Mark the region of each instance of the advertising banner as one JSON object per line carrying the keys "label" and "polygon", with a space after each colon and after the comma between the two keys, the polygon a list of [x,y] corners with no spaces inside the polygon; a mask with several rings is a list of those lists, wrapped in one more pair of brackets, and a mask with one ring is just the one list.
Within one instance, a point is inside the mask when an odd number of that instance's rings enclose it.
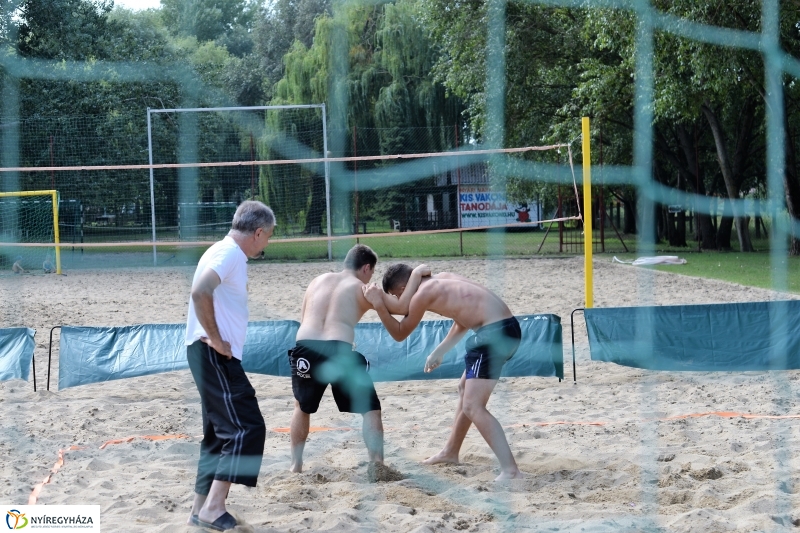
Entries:
{"label": "advertising banner", "polygon": [[462,185],[459,189],[459,197],[462,228],[523,223],[529,223],[542,219],[540,205],[535,202],[527,202],[515,203],[507,201],[505,192],[494,191],[487,185]]}

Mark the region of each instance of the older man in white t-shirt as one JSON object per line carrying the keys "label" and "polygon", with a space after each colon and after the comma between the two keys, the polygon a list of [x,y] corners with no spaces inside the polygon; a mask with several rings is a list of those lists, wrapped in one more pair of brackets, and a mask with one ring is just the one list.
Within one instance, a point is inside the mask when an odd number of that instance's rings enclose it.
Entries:
{"label": "older man in white t-shirt", "polygon": [[249,314],[247,303],[247,260],[261,255],[274,231],[275,219],[272,210],[261,202],[245,201],[237,208],[230,231],[224,239],[211,246],[201,257],[194,276],[189,304],[186,335],[187,359],[201,398],[204,437],[201,446],[193,505],[188,524],[218,531],[232,530],[237,524],[236,519],[226,511],[225,501],[232,482],[254,488],[262,460],[266,429],[253,388],[242,368],[241,360]]}

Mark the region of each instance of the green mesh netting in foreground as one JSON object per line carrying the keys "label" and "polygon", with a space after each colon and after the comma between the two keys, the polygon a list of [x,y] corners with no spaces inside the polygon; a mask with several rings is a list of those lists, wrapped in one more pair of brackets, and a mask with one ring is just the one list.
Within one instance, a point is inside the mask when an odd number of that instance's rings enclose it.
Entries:
{"label": "green mesh netting in foreground", "polygon": [[[661,139],[658,121],[671,116],[678,127],[687,124],[687,101],[693,102],[697,120],[712,119],[714,108],[702,99],[704,84],[710,92],[717,85],[744,83],[760,85],[759,99],[734,102],[746,117],[753,105],[763,110],[763,162],[748,171],[764,176],[761,210],[771,221],[772,276],[776,290],[786,287],[786,257],[795,235],[799,235],[797,219],[781,216],[786,209],[787,161],[785,128],[790,124],[785,98],[800,73],[800,62],[781,49],[783,15],[792,7],[774,0],[738,2],[727,11],[715,3],[707,5],[745,20],[751,31],[716,26],[715,14],[693,9],[692,2],[575,1],[508,4],[495,0],[477,6],[485,25],[484,39],[466,60],[485,67],[473,73],[485,89],[474,100],[451,106],[455,114],[480,111],[480,120],[466,128],[486,148],[509,147],[522,133],[513,127],[513,112],[529,103],[507,99],[512,60],[521,50],[507,26],[521,5],[581,10],[594,16],[597,24],[608,23],[598,37],[625,40],[628,46],[611,46],[599,39],[597,45],[619,59],[619,72],[632,74],[634,85],[594,87],[600,93],[588,103],[581,86],[555,107],[571,111],[572,129],[561,123],[553,128],[562,142],[574,139],[580,114],[592,115],[596,123],[607,124],[613,94],[627,91],[632,132],[628,146],[608,146],[630,154],[593,171],[606,183],[630,186],[641,215],[637,246],[639,255],[655,253],[655,225],[648,217],[655,216],[655,205],[689,205],[695,215],[718,215],[717,208],[698,187],[674,188],[661,179],[664,155],[655,151]],[[25,159],[20,128],[28,90],[61,81],[103,89],[111,99],[117,83],[148,89],[140,94],[141,114],[129,117],[140,121],[147,107],[162,107],[157,99],[169,91],[171,100],[184,108],[227,98],[205,83],[186,62],[165,69],[153,61],[115,61],[111,53],[107,58],[88,61],[60,58],[56,53],[49,59],[29,59],[5,47],[0,58],[3,74],[2,169],[48,164],[45,154],[34,164]],[[346,125],[352,110],[348,59],[353,48],[347,37],[348,9],[358,7],[358,3],[334,4],[326,26],[331,44],[323,64],[308,63],[312,70],[326,68],[326,83],[309,81],[309,91],[299,96],[287,90],[275,96],[327,102],[331,124]],[[569,183],[564,167],[555,162],[496,155],[488,158],[492,187],[503,191],[510,182]],[[591,523],[593,529],[654,527],[659,504],[656,495],[656,456],[645,451],[657,449],[655,429],[642,428],[641,494],[637,497],[644,507],[642,518]],[[350,169],[341,163],[331,163],[332,195],[331,213],[346,228],[353,224]],[[111,173],[100,173],[103,179],[86,182],[81,191],[98,205],[97,217],[103,217],[101,196],[124,187],[139,186],[147,180],[142,171],[132,172],[126,181]],[[786,484],[792,476],[786,448],[775,446],[775,515],[788,512],[792,491]],[[669,58],[661,53],[670,50],[720,64],[714,80],[693,76],[691,72],[671,72]],[[431,177],[430,169],[414,163],[396,163],[391,169],[391,184],[400,185]],[[193,198],[203,186],[197,172],[175,170],[173,198]],[[724,201],[726,212],[736,225],[756,213],[743,196],[747,191],[737,191]],[[16,170],[2,172],[3,191],[25,189],[35,173]],[[772,373],[769,382],[778,397],[788,401],[790,391],[784,374]],[[694,88],[687,98],[674,98],[663,82],[672,78]],[[641,411],[657,411],[657,398],[647,394],[652,383],[644,377]],[[134,219],[148,214],[148,197],[120,211]],[[725,55],[733,50],[749,54],[740,69],[730,69]],[[92,163],[119,162],[111,145],[94,154]],[[446,121],[437,105],[446,103],[441,97],[416,110]],[[504,256],[506,236],[492,235],[489,255]],[[644,272],[640,278],[639,294],[654,294],[653,279]],[[350,140],[343,134],[329,151],[342,154]],[[363,180],[361,190],[381,191],[381,184]],[[191,123],[176,123],[178,134],[188,135]],[[212,185],[209,196],[196,201],[231,201],[215,197]],[[757,333],[766,337],[778,335],[779,327]],[[129,164],[146,163],[142,150]],[[715,49],[719,54],[696,53],[701,46]],[[681,16],[682,11],[707,22],[694,22]],[[735,167],[720,168],[723,180]],[[453,160],[442,163],[454,167],[462,163]],[[455,144],[448,132],[440,138]],[[786,412],[788,403],[776,408],[779,413]],[[385,106],[385,115],[392,115],[393,107]],[[746,233],[745,226],[738,225],[740,237]],[[641,339],[646,347],[652,341],[645,336]],[[390,134],[382,141],[391,145]],[[358,79],[375,80],[366,74]],[[11,16],[3,21],[7,30]],[[503,509],[500,501],[493,509]]]}

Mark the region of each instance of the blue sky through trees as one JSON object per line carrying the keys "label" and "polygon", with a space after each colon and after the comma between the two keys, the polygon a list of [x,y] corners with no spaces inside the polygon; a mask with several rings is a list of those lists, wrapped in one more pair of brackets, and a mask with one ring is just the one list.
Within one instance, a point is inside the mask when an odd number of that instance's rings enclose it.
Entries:
{"label": "blue sky through trees", "polygon": [[123,7],[129,9],[138,11],[152,8],[156,8],[160,7],[160,0],[115,0],[115,6]]}

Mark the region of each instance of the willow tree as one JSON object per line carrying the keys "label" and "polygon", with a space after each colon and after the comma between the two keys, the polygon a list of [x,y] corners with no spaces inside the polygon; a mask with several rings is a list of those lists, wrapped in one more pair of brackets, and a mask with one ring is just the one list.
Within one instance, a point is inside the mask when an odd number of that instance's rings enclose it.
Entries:
{"label": "willow tree", "polygon": [[[306,233],[321,231],[323,216],[326,207],[325,194],[324,169],[320,166],[281,165],[262,167],[259,176],[259,188],[261,196],[275,211],[278,217],[284,224],[304,222]],[[284,57],[285,75],[276,85],[272,105],[308,104],[325,102],[327,98],[328,59],[326,50],[314,42],[310,49],[297,39]],[[322,131],[322,116],[317,114],[313,120],[302,112],[287,111],[267,115],[266,134],[259,144],[259,154],[262,159],[291,159],[291,151],[285,148],[285,141],[298,131]],[[329,35],[332,27],[330,17],[321,17],[316,24],[316,34],[321,41],[324,35]],[[318,157],[323,154],[324,145],[321,137],[308,143],[309,155]],[[304,117],[311,122],[301,125]],[[293,220],[287,220],[290,215]]]}
{"label": "willow tree", "polygon": [[[345,81],[347,104],[340,120],[329,125],[329,137],[356,141],[333,144],[334,156],[366,155],[439,151],[454,147],[458,136],[463,136],[462,105],[458,98],[447,94],[444,86],[434,80],[432,68],[441,53],[421,22],[415,0],[400,0],[393,4],[375,5],[343,5],[331,16],[322,16],[317,20],[313,42],[309,48],[297,40],[284,58],[284,76],[275,86],[273,104],[300,104],[329,102],[335,83]],[[372,217],[384,217],[398,208],[403,196],[398,189],[391,193],[378,194],[369,191],[362,193],[362,203]],[[303,181],[306,190],[307,212],[321,215],[324,205],[324,183],[321,172],[310,170],[309,179]],[[266,169],[262,174],[262,186],[275,206],[289,200],[277,198],[280,177]],[[345,55],[335,47],[339,41],[347,47],[345,80],[334,79],[334,62]],[[360,162],[357,169],[364,170],[389,164]],[[309,217],[306,228],[319,227]],[[365,188],[377,187],[378,183],[366,183]],[[311,146],[320,154],[322,146]]]}

